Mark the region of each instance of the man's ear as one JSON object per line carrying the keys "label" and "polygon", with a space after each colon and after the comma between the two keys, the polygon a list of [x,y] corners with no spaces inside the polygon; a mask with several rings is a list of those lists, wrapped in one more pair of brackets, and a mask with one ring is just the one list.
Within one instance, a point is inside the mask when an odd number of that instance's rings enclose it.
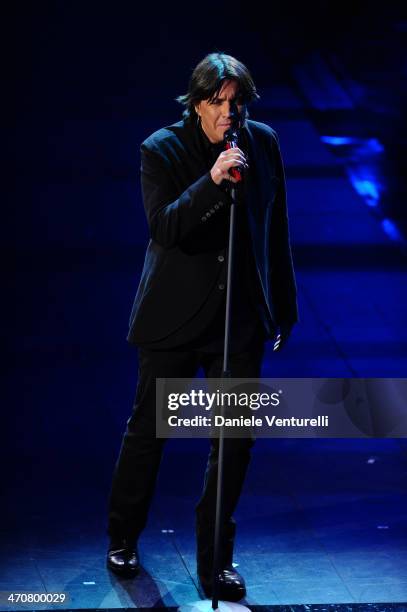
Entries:
{"label": "man's ear", "polygon": [[200,116],[200,103],[199,103],[195,105],[194,108],[197,115]]}

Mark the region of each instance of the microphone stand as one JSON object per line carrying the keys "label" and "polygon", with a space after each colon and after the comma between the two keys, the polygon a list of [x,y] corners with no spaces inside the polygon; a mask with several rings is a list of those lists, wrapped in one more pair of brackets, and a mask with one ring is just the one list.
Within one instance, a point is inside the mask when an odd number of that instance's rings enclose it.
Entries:
{"label": "microphone stand", "polygon": [[[219,439],[216,504],[214,544],[213,575],[212,582],[213,586],[211,608],[223,612],[250,612],[247,607],[237,603],[219,601],[219,591],[220,551],[220,544],[222,519],[223,485],[224,441],[223,427],[220,427]],[[232,284],[235,231],[236,199],[236,184],[232,182],[230,190],[231,200],[229,230],[228,255],[227,282],[226,299],[224,349],[222,374],[222,378],[231,378],[229,366],[230,332],[232,297]],[[206,606],[209,601],[205,600],[192,604],[179,607],[177,612],[209,612]],[[238,134],[235,128],[231,128],[225,133],[226,147],[231,148],[237,147]],[[233,177],[240,181],[242,177],[240,168],[232,168],[230,172]],[[221,404],[221,415],[224,409]]]}
{"label": "microphone stand", "polygon": [[[232,287],[234,255],[235,235],[236,201],[236,184],[232,182],[230,190],[231,199],[229,231],[228,256],[227,281],[224,346],[223,365],[222,378],[230,378],[231,374],[229,366],[230,334],[230,330],[232,306]],[[218,609],[219,601],[219,572],[222,568],[220,566],[220,546],[222,517],[223,511],[222,505],[223,499],[223,474],[224,452],[224,429],[222,425],[219,435],[216,508],[215,521],[213,574],[212,610]],[[227,148],[236,148],[238,138],[237,131],[232,128],[225,133],[225,137],[227,144]],[[241,168],[231,168],[231,175],[238,181],[242,180]],[[233,610],[249,610],[246,607],[238,604],[233,604]],[[223,417],[223,405],[221,405],[221,414]],[[228,601],[228,606],[232,606]]]}
{"label": "microphone stand", "polygon": [[[218,467],[217,474],[217,485],[214,544],[213,579],[212,609],[217,610],[219,601],[219,581],[220,561],[220,544],[222,513],[223,489],[224,436],[224,428],[221,426],[219,434]],[[232,278],[234,249],[235,227],[236,193],[236,188],[232,186],[230,193],[232,200],[230,211],[228,254],[227,285],[225,319],[224,352],[222,378],[231,378],[231,373],[229,367],[230,329],[232,298]],[[223,405],[221,405],[221,416],[223,411]]]}

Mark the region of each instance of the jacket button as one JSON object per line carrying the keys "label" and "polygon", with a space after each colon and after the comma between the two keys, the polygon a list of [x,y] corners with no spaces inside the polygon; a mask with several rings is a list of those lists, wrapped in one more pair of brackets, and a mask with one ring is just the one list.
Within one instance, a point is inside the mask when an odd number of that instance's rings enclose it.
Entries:
{"label": "jacket button", "polygon": [[206,217],[202,217],[201,220],[203,222],[207,220]]}
{"label": "jacket button", "polygon": [[224,260],[224,256],[223,255],[219,255],[218,257],[218,261],[221,262],[225,261]]}
{"label": "jacket button", "polygon": [[209,212],[208,213],[207,211],[206,216],[208,219],[211,215],[211,213]]}
{"label": "jacket button", "polygon": [[219,209],[219,205],[217,204],[215,204],[214,207],[215,210],[218,210]]}
{"label": "jacket button", "polygon": [[225,285],[222,283],[218,285],[219,290],[223,290],[225,289]]}

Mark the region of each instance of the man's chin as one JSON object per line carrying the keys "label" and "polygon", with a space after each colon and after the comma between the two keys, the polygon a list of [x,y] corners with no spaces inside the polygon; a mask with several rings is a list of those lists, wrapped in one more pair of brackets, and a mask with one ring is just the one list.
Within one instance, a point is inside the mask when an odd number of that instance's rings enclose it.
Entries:
{"label": "man's chin", "polygon": [[225,133],[230,129],[230,126],[226,126],[224,127],[222,126],[218,131],[219,137],[219,141],[217,142],[220,142],[224,140]]}

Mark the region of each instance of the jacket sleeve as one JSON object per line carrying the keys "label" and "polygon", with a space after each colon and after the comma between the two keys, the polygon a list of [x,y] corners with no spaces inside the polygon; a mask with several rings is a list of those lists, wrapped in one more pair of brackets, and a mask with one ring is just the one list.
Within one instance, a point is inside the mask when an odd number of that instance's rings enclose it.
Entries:
{"label": "jacket sleeve", "polygon": [[192,231],[198,226],[206,223],[209,217],[216,214],[226,205],[230,203],[229,195],[221,188],[215,184],[208,172],[190,185],[180,194],[177,185],[177,181],[174,175],[176,164],[171,165],[167,159],[158,152],[149,148],[143,143],[141,147],[141,182],[143,201],[151,238],[166,249],[176,246]]}
{"label": "jacket sleeve", "polygon": [[270,250],[271,278],[271,284],[277,322],[281,326],[290,326],[296,323],[299,319],[297,301],[297,291],[291,250],[286,195],[286,186],[284,168],[277,134],[274,132],[272,138],[272,149],[275,172],[278,179],[278,184],[272,212],[271,223]]}

